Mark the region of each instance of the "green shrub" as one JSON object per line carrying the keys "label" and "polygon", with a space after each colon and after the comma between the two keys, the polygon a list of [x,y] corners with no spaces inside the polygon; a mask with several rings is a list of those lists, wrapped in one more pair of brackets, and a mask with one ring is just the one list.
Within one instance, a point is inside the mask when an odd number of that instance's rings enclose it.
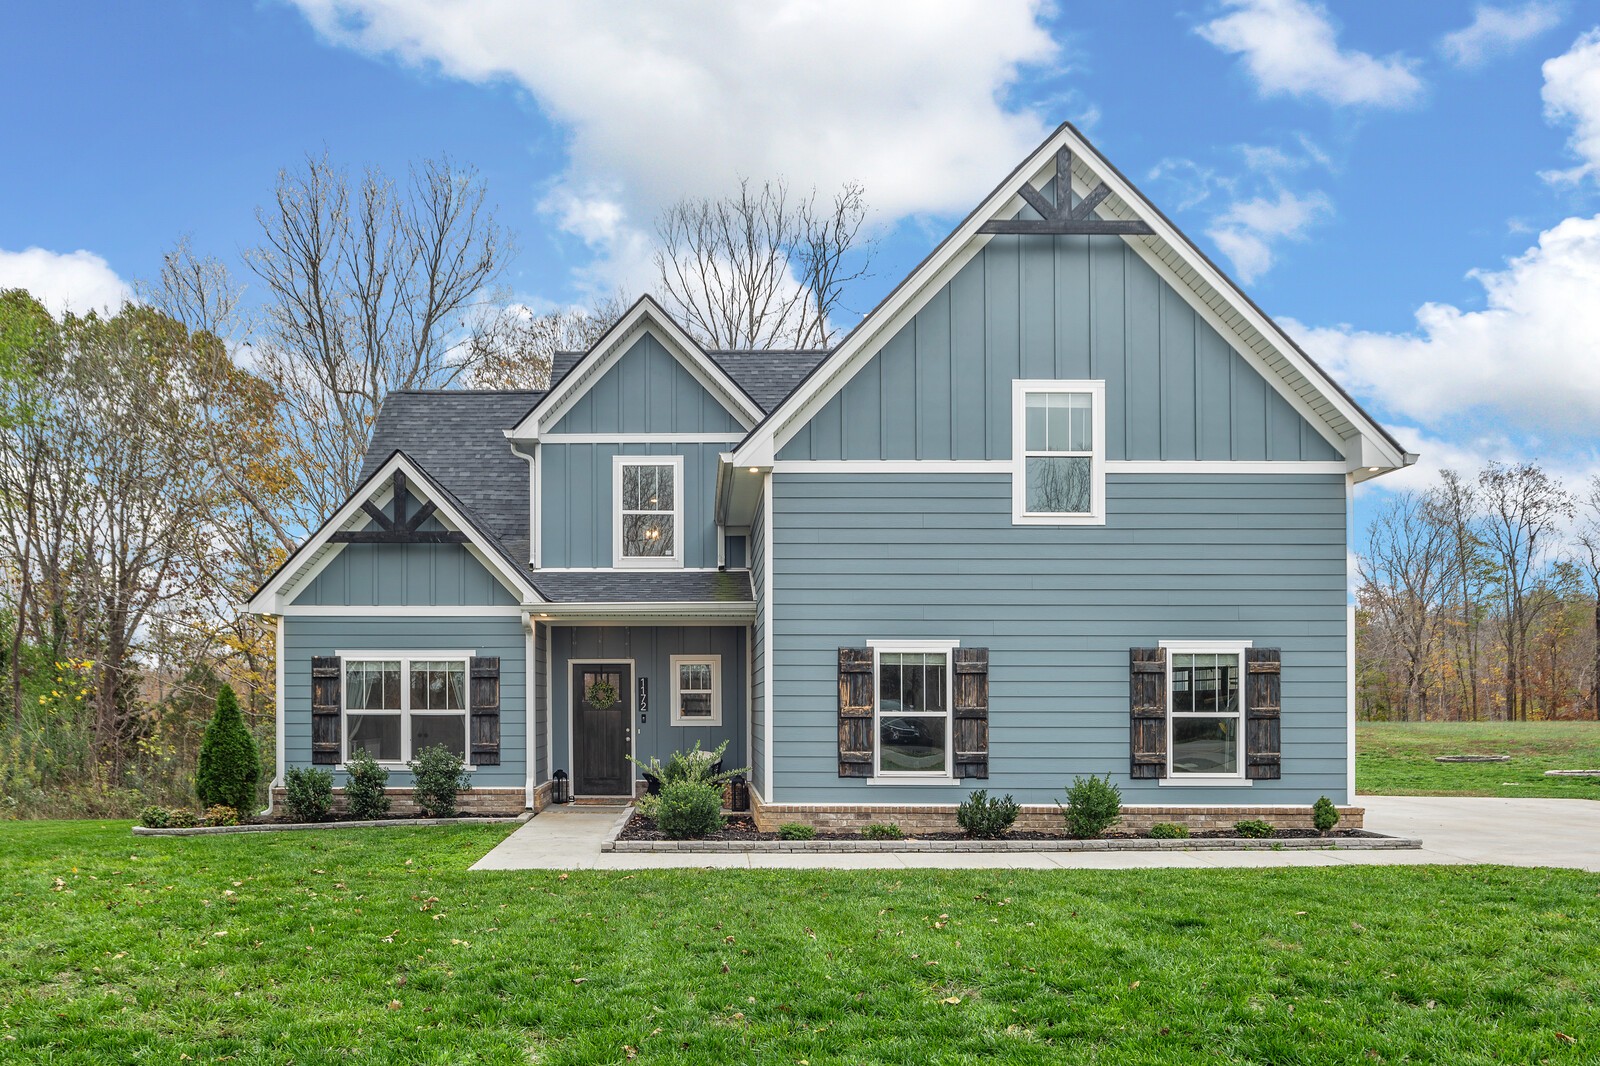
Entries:
{"label": "green shrub", "polygon": [[1083,839],[1098,837],[1121,819],[1121,791],[1109,781],[1109,774],[1102,778],[1076,776],[1066,791],[1067,805],[1062,809],[1068,834],[1074,838]]}
{"label": "green shrub", "polygon": [[779,827],[778,833],[779,839],[796,841],[813,840],[816,836],[816,829],[810,825],[799,823],[785,823]]}
{"label": "green shrub", "polygon": [[657,799],[655,820],[658,828],[670,839],[687,839],[707,837],[723,828],[721,788],[715,785],[702,782],[680,780],[664,785]]}
{"label": "green shrub", "polygon": [[255,743],[240,713],[236,696],[231,686],[223,685],[217,695],[214,714],[206,728],[199,754],[196,778],[196,795],[204,806],[226,805],[240,811],[251,811],[256,801],[256,787],[260,772],[259,759]]}
{"label": "green shrub", "polygon": [[993,839],[1001,837],[1012,827],[1020,811],[1020,807],[1009,794],[1001,798],[990,798],[984,788],[973,791],[957,808],[957,824],[967,836],[979,839]]}
{"label": "green shrub", "polygon": [[164,807],[153,806],[146,806],[139,814],[139,824],[148,828],[167,828],[172,817]]}
{"label": "green shrub", "polygon": [[1340,820],[1340,815],[1334,803],[1325,795],[1318,798],[1313,807],[1313,822],[1315,827],[1319,832],[1326,833],[1334,828]]}
{"label": "green shrub", "polygon": [[863,838],[869,840],[899,840],[903,838],[904,834],[900,826],[896,823],[872,823],[863,827],[862,832]]}
{"label": "green shrub", "polygon": [[192,828],[200,824],[200,817],[194,812],[186,808],[175,808],[168,813],[168,828]]}
{"label": "green shrub", "polygon": [[726,740],[714,750],[703,751],[698,740],[690,751],[675,751],[664,765],[653,755],[647,764],[629,755],[629,760],[645,774],[655,778],[663,785],[676,782],[698,783],[716,786],[719,790],[735,776],[746,773],[748,768],[725,769],[714,773],[711,768],[721,761],[729,744]]}
{"label": "green shrub", "polygon": [[407,764],[414,777],[413,799],[427,817],[445,818],[457,816],[457,794],[471,786],[461,758],[444,745],[434,745],[423,749]]}
{"label": "green shrub", "polygon": [[332,799],[332,773],[324,769],[300,767],[287,769],[285,776],[285,806],[290,817],[297,822],[319,822],[325,820],[331,811]]}
{"label": "green shrub", "polygon": [[1153,824],[1149,831],[1149,837],[1156,839],[1186,839],[1191,835],[1187,826],[1179,824],[1162,822]]}
{"label": "green shrub", "polygon": [[206,809],[203,818],[203,824],[209,827],[236,826],[240,824],[239,812],[236,808],[223,804],[213,804]]}
{"label": "green shrub", "polygon": [[1238,835],[1249,838],[1264,838],[1272,836],[1275,828],[1268,822],[1256,819],[1235,822],[1234,827]]}
{"label": "green shrub", "polygon": [[366,749],[360,749],[345,761],[347,779],[344,792],[348,813],[353,819],[366,820],[383,818],[390,811],[390,798],[387,793],[388,771],[378,763]]}

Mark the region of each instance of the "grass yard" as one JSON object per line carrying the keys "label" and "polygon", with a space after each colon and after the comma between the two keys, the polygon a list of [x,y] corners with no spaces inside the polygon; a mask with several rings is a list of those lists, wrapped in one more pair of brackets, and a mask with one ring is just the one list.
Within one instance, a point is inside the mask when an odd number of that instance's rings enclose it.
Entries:
{"label": "grass yard", "polygon": [[[1439,795],[1600,799],[1600,778],[1545,778],[1546,769],[1600,769],[1600,722],[1538,722],[1534,723],[1360,723],[1357,727],[1357,786],[1360,793],[1379,795]],[[1437,763],[1434,756],[1454,754],[1507,754],[1513,757],[1509,763]]]}
{"label": "grass yard", "polygon": [[300,833],[157,840],[130,837],[126,823],[52,823],[0,827],[0,1060],[35,1063],[628,1063],[1250,1062],[1255,1063],[1594,1063],[1600,1049],[1600,876],[1567,871],[1490,868],[1317,868],[1250,871],[1137,871],[470,873],[465,868],[506,832],[501,826]]}

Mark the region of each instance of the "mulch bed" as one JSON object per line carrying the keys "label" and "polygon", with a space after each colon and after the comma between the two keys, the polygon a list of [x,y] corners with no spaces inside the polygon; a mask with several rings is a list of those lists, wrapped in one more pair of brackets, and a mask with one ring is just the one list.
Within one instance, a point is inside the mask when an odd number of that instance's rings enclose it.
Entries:
{"label": "mulch bed", "polygon": [[[726,827],[721,831],[701,839],[709,841],[771,841],[781,839],[778,833],[759,831],[750,817],[743,815],[734,815],[727,818]],[[618,836],[618,840],[661,841],[670,839],[650,819],[636,812]],[[1313,838],[1354,838],[1362,835],[1360,831],[1336,829],[1324,834],[1312,829],[1277,829],[1270,839]],[[1042,841],[1067,839],[1065,832],[1012,831],[1001,839]],[[909,834],[903,839],[912,840],[953,841],[971,839],[961,832],[941,832],[937,833]],[[1236,839],[1240,835],[1230,828],[1218,830],[1192,830],[1189,839]],[[818,831],[815,840],[867,840],[859,831],[828,832]],[[1148,833],[1120,832],[1114,831],[1104,834],[1106,839],[1152,839]]]}

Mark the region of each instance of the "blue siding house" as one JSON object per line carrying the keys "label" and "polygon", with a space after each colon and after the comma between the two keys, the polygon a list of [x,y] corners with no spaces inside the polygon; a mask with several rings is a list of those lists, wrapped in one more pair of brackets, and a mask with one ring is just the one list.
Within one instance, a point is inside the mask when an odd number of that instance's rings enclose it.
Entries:
{"label": "blue siding house", "polygon": [[631,761],[726,742],[731,763],[747,766],[756,820],[838,826],[893,819],[909,829],[943,827],[970,788],[1009,792],[1026,805],[1023,823],[1056,819],[1054,802],[1074,775],[1107,774],[1122,790],[1130,821],[1230,822],[1248,811],[1285,825],[1306,824],[1316,798],[1353,801],[1352,624],[1345,587],[1353,485],[1415,461],[1072,127],[1063,125],[830,351],[707,351],[646,296],[587,351],[558,357],[548,391],[392,393],[377,419],[360,489],[254,596],[247,609],[275,620],[279,636],[278,769],[323,764],[338,773],[353,750],[369,751],[406,787],[405,762],[425,745],[445,743],[468,760],[472,811],[541,809],[559,773],[579,798],[633,796],[641,783]]}

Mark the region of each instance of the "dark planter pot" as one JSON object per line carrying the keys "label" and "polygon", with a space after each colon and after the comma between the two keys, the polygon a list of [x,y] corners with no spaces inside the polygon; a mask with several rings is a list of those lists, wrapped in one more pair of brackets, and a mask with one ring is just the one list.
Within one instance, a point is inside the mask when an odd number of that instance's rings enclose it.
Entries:
{"label": "dark planter pot", "polygon": [[[662,787],[662,781],[652,773],[645,770],[642,774],[646,785],[648,795],[659,795]],[[723,764],[721,759],[713,764],[711,770],[713,775],[721,773]]]}

